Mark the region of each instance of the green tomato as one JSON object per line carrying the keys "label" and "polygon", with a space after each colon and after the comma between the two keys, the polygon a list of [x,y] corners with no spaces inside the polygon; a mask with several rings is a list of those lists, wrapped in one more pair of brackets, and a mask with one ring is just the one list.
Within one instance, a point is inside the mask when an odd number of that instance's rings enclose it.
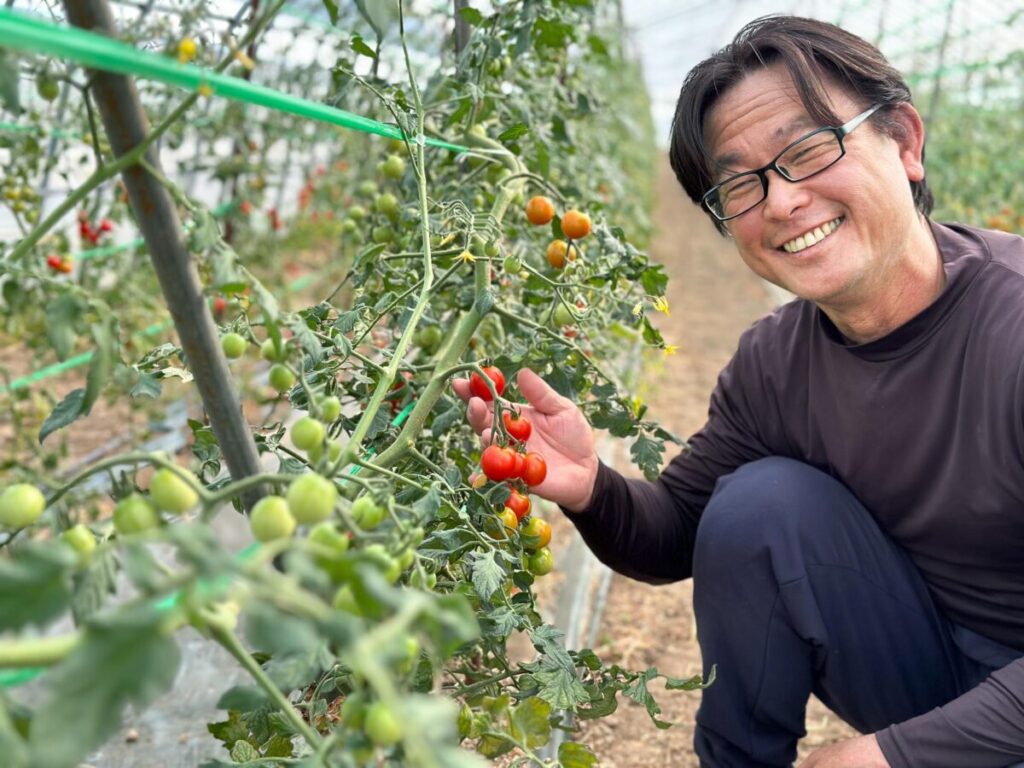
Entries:
{"label": "green tomato", "polygon": [[371,180],[365,180],[358,185],[357,190],[358,194],[364,197],[372,197],[377,194],[378,189],[377,184]]}
{"label": "green tomato", "polygon": [[113,519],[115,530],[122,535],[128,535],[138,533],[158,527],[161,522],[160,515],[152,504],[140,494],[134,493],[119,501],[114,510]]}
{"label": "green tomato", "polygon": [[367,708],[364,731],[377,746],[392,746],[402,738],[402,729],[398,720],[388,706],[382,702],[376,702]]}
{"label": "green tomato", "polygon": [[269,374],[269,382],[272,388],[281,393],[290,390],[295,383],[295,375],[288,367],[279,363],[275,363],[271,368]]}
{"label": "green tomato", "polygon": [[341,586],[335,593],[332,602],[333,607],[340,610],[355,616],[364,616],[361,606],[360,607],[350,586],[346,584]]}
{"label": "green tomato", "polygon": [[351,218],[345,218],[342,223],[341,228],[343,233],[351,234],[357,231],[358,226],[355,220]]}
{"label": "green tomato", "polygon": [[388,582],[393,584],[397,582],[403,570],[398,560],[390,555],[383,544],[376,543],[368,545],[364,548],[363,553],[377,569],[378,569]]}
{"label": "green tomato", "polygon": [[301,450],[306,451],[316,446],[321,446],[326,436],[326,429],[320,421],[310,416],[305,416],[296,421],[291,428],[290,433],[293,444]]}
{"label": "green tomato", "polygon": [[91,560],[93,552],[97,545],[96,538],[92,531],[86,526],[82,524],[78,524],[64,531],[60,535],[61,540],[68,544],[78,555],[80,563],[85,564]]}
{"label": "green tomato", "polygon": [[348,217],[355,222],[363,220],[368,215],[366,210],[363,206],[357,205],[349,207],[348,213]]}
{"label": "green tomato", "polygon": [[341,403],[338,397],[334,396],[329,396],[320,400],[319,404],[320,414],[324,422],[331,423],[335,421],[340,417],[341,411]]}
{"label": "green tomato", "polygon": [[484,248],[484,252],[487,257],[493,258],[497,257],[500,253],[500,246],[497,241],[493,241],[486,244]]}
{"label": "green tomato", "polygon": [[292,481],[286,494],[288,508],[298,523],[308,525],[319,523],[330,517],[338,497],[337,490],[333,482],[315,473],[307,473]]}
{"label": "green tomato", "polygon": [[415,336],[416,343],[428,354],[433,354],[439,347],[444,338],[444,334],[441,328],[435,325],[424,326]]}
{"label": "green tomato", "polygon": [[53,78],[47,75],[42,75],[36,78],[36,84],[37,92],[42,99],[48,102],[52,102],[59,96],[60,90],[59,83]]}
{"label": "green tomato", "polygon": [[328,548],[339,554],[344,554],[349,549],[350,541],[348,534],[338,529],[335,523],[328,521],[324,521],[311,528],[309,536],[309,540]]}
{"label": "green tomato", "polygon": [[296,521],[290,510],[286,499],[279,496],[271,495],[259,500],[253,508],[250,514],[250,528],[255,538],[263,543],[291,536],[296,526]]}
{"label": "green tomato", "polygon": [[394,231],[390,226],[384,225],[378,225],[373,228],[371,235],[373,242],[379,244],[385,244],[393,240],[394,236]]}
{"label": "green tomato", "polygon": [[436,574],[418,569],[411,573],[409,580],[410,585],[418,589],[431,591],[436,585]]}
{"label": "green tomato", "polygon": [[[155,473],[151,481],[149,491],[151,499],[158,509],[177,514],[185,512],[194,507],[199,502],[199,496],[194,486],[199,483],[194,476],[186,470],[175,471],[167,468],[162,468]],[[190,479],[187,481],[178,474],[179,471]]]}
{"label": "green tomato", "polygon": [[245,338],[237,333],[227,333],[221,339],[222,350],[225,356],[229,359],[236,359],[241,357],[245,352],[248,344]]}
{"label": "green tomato", "polygon": [[408,570],[416,560],[415,550],[410,547],[403,550],[399,555],[397,561],[402,572]]}
{"label": "green tomato", "polygon": [[519,273],[522,268],[521,260],[517,257],[509,254],[503,261],[503,269],[506,273],[514,275]]}
{"label": "green tomato", "polygon": [[377,527],[383,520],[386,510],[375,503],[371,496],[361,496],[353,503],[351,511],[352,516],[356,523],[362,528],[366,530],[370,530]]}
{"label": "green tomato", "polygon": [[361,694],[357,692],[350,692],[345,700],[339,712],[339,716],[343,724],[350,728],[357,729],[362,729],[365,720],[367,705],[365,697]]}
{"label": "green tomato", "polygon": [[389,155],[387,159],[381,164],[381,172],[387,177],[393,179],[399,179],[404,175],[406,167],[405,159],[397,155]]}
{"label": "green tomato", "polygon": [[261,344],[261,357],[270,362],[280,362],[286,357],[283,345],[279,346],[274,342],[273,338],[268,338]]}
{"label": "green tomato", "polygon": [[555,326],[559,328],[563,326],[575,324],[575,319],[571,311],[563,302],[559,301],[554,308],[552,312],[552,321]]}
{"label": "green tomato", "polygon": [[542,576],[551,572],[554,564],[553,556],[549,548],[545,547],[539,549],[528,557],[527,562],[527,570],[531,573],[537,576]]}
{"label": "green tomato", "polygon": [[41,516],[46,506],[45,498],[41,491],[33,485],[25,483],[21,483],[7,487],[0,496],[0,526],[12,530],[22,528],[32,524]]}
{"label": "green tomato", "polygon": [[378,211],[392,218],[396,217],[400,212],[398,199],[392,193],[384,193],[377,196],[375,200],[375,206]]}

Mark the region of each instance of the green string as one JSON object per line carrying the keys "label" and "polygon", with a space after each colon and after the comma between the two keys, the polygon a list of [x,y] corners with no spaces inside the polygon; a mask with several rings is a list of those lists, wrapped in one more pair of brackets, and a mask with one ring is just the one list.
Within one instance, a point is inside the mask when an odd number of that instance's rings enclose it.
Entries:
{"label": "green string", "polygon": [[[337,108],[300,98],[238,78],[214,72],[198,66],[182,64],[168,57],[138,50],[130,45],[99,34],[72,27],[53,24],[0,7],[0,37],[4,47],[72,60],[85,67],[151,79],[193,91],[209,91],[223,97],[265,107],[342,127],[395,139],[403,139],[401,129]],[[467,147],[431,138],[423,138],[425,145],[449,149],[458,152],[468,151]]]}

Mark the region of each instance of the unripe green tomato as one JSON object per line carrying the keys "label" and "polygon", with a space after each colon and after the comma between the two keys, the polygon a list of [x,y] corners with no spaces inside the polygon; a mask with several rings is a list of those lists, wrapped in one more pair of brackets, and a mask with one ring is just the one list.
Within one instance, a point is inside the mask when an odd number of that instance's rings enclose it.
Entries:
{"label": "unripe green tomato", "polygon": [[328,548],[339,554],[344,554],[349,549],[350,543],[349,536],[344,532],[338,529],[336,525],[330,521],[324,521],[311,528],[309,536],[309,540]]}
{"label": "unripe green tomato", "polygon": [[319,403],[320,415],[324,422],[331,423],[338,419],[341,413],[341,403],[338,397],[334,396],[329,396],[322,399]]}
{"label": "unripe green tomato", "polygon": [[346,584],[339,587],[334,596],[332,602],[333,607],[356,616],[363,616],[363,611],[357,602],[350,586]]}
{"label": "unripe green tomato", "polygon": [[36,86],[38,95],[44,100],[48,102],[54,101],[59,95],[60,87],[57,81],[53,78],[47,75],[42,75],[36,78]]}
{"label": "unripe green tomato", "polygon": [[357,729],[361,729],[365,721],[367,705],[365,697],[361,694],[356,692],[352,692],[347,696],[340,709],[339,714],[342,723],[350,728]]}
{"label": "unripe green tomato", "polygon": [[343,220],[341,229],[343,233],[349,234],[354,233],[357,229],[357,225],[356,221],[351,218],[347,218]]}
{"label": "unripe green tomato", "polygon": [[433,354],[439,347],[444,338],[444,334],[441,328],[436,325],[430,325],[422,328],[417,334],[415,340],[423,350],[429,354]]}
{"label": "unripe green tomato", "polygon": [[403,550],[399,555],[397,561],[402,572],[408,570],[416,560],[415,550],[410,547]]}
{"label": "unripe green tomato", "polygon": [[304,416],[295,422],[291,427],[290,434],[293,444],[301,450],[305,451],[315,446],[321,446],[326,436],[326,429],[320,421],[310,416]]}
{"label": "unripe green tomato", "polygon": [[550,573],[554,566],[553,556],[549,548],[545,547],[539,549],[528,557],[527,562],[527,570],[531,573],[537,576],[542,576]]}
{"label": "unripe green tomato", "polygon": [[378,211],[390,217],[395,217],[399,212],[399,206],[398,199],[392,193],[384,193],[377,196],[375,202],[375,206]]}
{"label": "unripe green tomato", "polygon": [[363,206],[357,205],[349,207],[348,213],[348,217],[352,220],[356,222],[363,220],[368,215],[366,210]]}
{"label": "unripe green tomato", "polygon": [[373,242],[379,244],[385,244],[393,240],[394,236],[394,231],[390,226],[384,225],[378,225],[373,228],[371,235]]}
{"label": "unripe green tomato", "polygon": [[261,357],[270,362],[280,362],[286,357],[283,343],[279,346],[275,343],[273,338],[268,338],[261,344]]}
{"label": "unripe green tomato", "polygon": [[408,537],[409,541],[409,546],[415,549],[421,544],[425,536],[425,532],[422,526],[417,526],[409,531]]}
{"label": "unripe green tomato", "polygon": [[307,473],[292,481],[286,494],[288,508],[298,523],[308,525],[319,523],[330,517],[338,497],[337,490],[333,482],[315,473]]}
{"label": "unripe green tomato", "polygon": [[45,497],[40,490],[31,484],[20,483],[7,487],[0,496],[0,526],[12,530],[22,528],[32,524],[40,517],[46,506]]}
{"label": "unripe green tomato", "polygon": [[468,130],[469,135],[481,138],[487,138],[487,133],[486,129],[484,125],[480,123],[476,123],[470,127],[469,132]]}
{"label": "unripe green tomato", "polygon": [[402,729],[398,720],[388,706],[382,702],[376,702],[367,708],[364,731],[377,746],[392,746],[402,738]]}
{"label": "unripe green tomato", "polygon": [[357,186],[357,193],[364,197],[372,197],[377,194],[378,189],[377,184],[371,180],[364,180]]}
{"label": "unripe green tomato", "polygon": [[291,389],[295,382],[295,376],[287,366],[277,363],[272,366],[269,373],[269,382],[272,388],[281,393],[283,393]]}
{"label": "unripe green tomato", "polygon": [[78,554],[80,563],[84,564],[89,562],[97,545],[96,538],[92,531],[86,526],[82,524],[78,524],[60,533],[60,538],[66,543]]}
{"label": "unripe green tomato", "polygon": [[248,344],[245,338],[237,333],[227,333],[221,339],[222,350],[226,358],[231,359],[236,359],[241,357],[245,352]]}
{"label": "unripe green tomato", "polygon": [[[150,499],[157,508],[175,514],[180,514],[194,507],[200,499],[194,484],[198,483],[195,477],[186,470],[172,470],[168,468],[162,468],[155,473],[151,481],[149,491]],[[184,479],[181,475],[188,476],[189,482]]]}
{"label": "unripe green tomato", "polygon": [[457,719],[457,728],[460,737],[465,738],[470,736],[473,720],[473,715],[472,711],[467,704],[463,703],[459,711]]}
{"label": "unripe green tomato", "polygon": [[144,497],[139,494],[134,493],[118,502],[114,510],[113,519],[115,530],[122,535],[129,535],[153,529],[159,526],[161,522],[160,515],[152,504]]}
{"label": "unripe green tomato", "polygon": [[517,256],[509,255],[503,260],[503,270],[509,274],[518,274],[522,267],[521,261]]}
{"label": "unripe green tomato", "polygon": [[375,503],[371,496],[360,496],[352,505],[351,513],[356,523],[362,528],[366,530],[370,530],[377,527],[383,520],[386,510]]}
{"label": "unripe green tomato", "polygon": [[436,586],[436,574],[417,569],[412,572],[409,581],[410,585],[418,589],[431,590]]}
{"label": "unripe green tomato", "polygon": [[557,328],[575,323],[575,319],[571,311],[563,302],[559,301],[554,308],[552,312],[552,322]]}
{"label": "unripe green tomato", "polygon": [[404,175],[406,167],[405,159],[397,155],[389,155],[387,159],[382,163],[381,170],[386,177],[394,179],[399,179]]}
{"label": "unripe green tomato", "polygon": [[253,508],[250,514],[250,528],[255,538],[263,543],[291,536],[296,526],[296,522],[285,499],[275,495],[269,495],[259,500]]}
{"label": "unripe green tomato", "polygon": [[327,452],[329,461],[335,462],[340,458],[343,447],[340,441],[336,439],[331,439],[327,441]]}
{"label": "unripe green tomato", "polygon": [[402,641],[401,655],[397,660],[396,666],[399,673],[404,674],[408,673],[419,659],[421,648],[420,644],[416,637],[408,634]]}
{"label": "unripe green tomato", "polygon": [[364,548],[363,552],[378,569],[388,582],[393,584],[397,582],[401,575],[402,569],[398,560],[390,555],[383,544],[376,543],[368,545]]}
{"label": "unripe green tomato", "polygon": [[500,246],[497,241],[493,241],[485,244],[484,252],[487,257],[493,258],[497,257],[500,253]]}

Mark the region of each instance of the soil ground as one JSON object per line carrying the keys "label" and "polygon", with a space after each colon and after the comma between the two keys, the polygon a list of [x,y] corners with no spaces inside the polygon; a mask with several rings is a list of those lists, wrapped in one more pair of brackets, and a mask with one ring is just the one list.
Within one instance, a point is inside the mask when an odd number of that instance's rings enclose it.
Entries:
{"label": "soil ground", "polygon": [[[685,438],[701,427],[706,417],[708,401],[719,372],[731,356],[743,330],[774,307],[777,295],[742,263],[730,241],[718,235],[710,221],[684,195],[664,158],[659,166],[654,217],[655,231],[649,254],[668,270],[670,318],[660,317],[659,327],[669,344],[679,344],[679,351],[648,366],[647,380],[662,382],[668,386],[650,386],[643,396],[650,407],[649,416]],[[673,677],[689,677],[702,671],[692,610],[692,581],[656,587],[614,575],[595,650],[604,661],[632,669],[656,668]],[[604,768],[683,768],[699,765],[692,749],[693,724],[701,693],[669,692],[653,683],[652,691],[663,708],[662,717],[676,724],[663,732],[655,728],[644,709],[625,699],[614,716],[586,723],[578,739],[594,750]],[[856,735],[854,731],[814,699],[807,712],[807,737],[800,743],[800,759],[819,746]],[[666,453],[666,461],[674,455],[671,447]]]}

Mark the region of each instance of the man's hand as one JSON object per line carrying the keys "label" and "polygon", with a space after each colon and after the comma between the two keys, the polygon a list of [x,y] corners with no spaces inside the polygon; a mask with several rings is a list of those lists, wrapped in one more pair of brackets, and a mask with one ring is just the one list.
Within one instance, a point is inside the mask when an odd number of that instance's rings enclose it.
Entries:
{"label": "man's hand", "polygon": [[799,768],[891,768],[880,749],[874,735],[870,734],[839,742],[819,749],[812,753],[804,762],[800,764]]}
{"label": "man's hand", "polygon": [[[589,506],[597,474],[598,460],[595,449],[592,429],[583,414],[573,402],[560,395],[530,369],[522,369],[517,376],[517,384],[529,405],[516,404],[518,409],[532,422],[532,431],[526,449],[542,454],[547,464],[547,476],[543,483],[530,489],[532,493],[559,504],[572,511],[581,511]],[[454,379],[452,383],[457,396],[468,401],[467,415],[470,424],[480,436],[484,445],[490,444],[493,418],[493,404],[471,396],[468,379]]]}

